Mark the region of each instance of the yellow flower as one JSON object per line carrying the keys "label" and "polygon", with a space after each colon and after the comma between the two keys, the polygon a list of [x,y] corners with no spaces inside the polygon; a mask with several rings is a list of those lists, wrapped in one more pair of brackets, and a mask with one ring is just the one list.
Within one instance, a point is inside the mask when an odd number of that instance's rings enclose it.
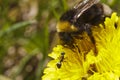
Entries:
{"label": "yellow flower", "polygon": [[[83,39],[74,39],[74,48],[66,47],[62,45],[56,45],[58,46],[54,48],[53,51],[49,56],[53,58],[48,64],[46,69],[44,70],[44,74],[42,78],[44,80],[119,80],[120,74],[120,18],[115,14],[117,13],[113,13],[111,17],[112,18],[106,18],[104,24],[101,24],[92,28],[93,36],[95,39],[95,45],[93,45],[93,44],[89,38],[89,37],[85,32],[82,34]],[[63,52],[66,54],[61,54]],[[57,66],[58,62],[60,64]]]}

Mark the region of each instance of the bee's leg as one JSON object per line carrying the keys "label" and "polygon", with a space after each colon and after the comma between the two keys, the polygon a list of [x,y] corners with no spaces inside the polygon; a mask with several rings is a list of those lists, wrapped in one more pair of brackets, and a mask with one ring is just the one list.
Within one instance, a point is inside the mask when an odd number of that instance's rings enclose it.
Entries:
{"label": "bee's leg", "polygon": [[[85,24],[84,27],[84,29],[87,33],[91,40],[94,45],[95,45],[95,42],[95,40],[92,34],[91,27],[93,26],[89,24]],[[96,45],[95,48],[95,52],[97,55],[97,52]]]}
{"label": "bee's leg", "polygon": [[95,40],[92,34],[91,27],[93,26],[89,24],[85,24],[84,27],[84,29],[87,33],[91,40],[93,44],[95,44]]}

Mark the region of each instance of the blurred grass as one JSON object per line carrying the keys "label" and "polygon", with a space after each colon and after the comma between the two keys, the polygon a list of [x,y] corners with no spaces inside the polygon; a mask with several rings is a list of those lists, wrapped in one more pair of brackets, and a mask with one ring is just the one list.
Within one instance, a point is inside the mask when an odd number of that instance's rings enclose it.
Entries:
{"label": "blurred grass", "polygon": [[34,21],[24,21],[22,22],[21,22],[14,24],[6,29],[2,29],[0,32],[0,37],[7,35],[11,32],[22,27],[24,27],[28,25],[33,24],[36,22]]}
{"label": "blurred grass", "polygon": [[[4,80],[8,80],[2,77],[4,77],[9,78],[13,80],[41,80],[41,76],[43,75],[43,70],[49,60],[49,59],[47,56],[49,51],[51,47],[50,47],[53,39],[53,35],[54,35],[56,31],[55,27],[56,23],[59,19],[60,15],[64,12],[69,9],[70,6],[74,6],[72,5],[68,5],[71,4],[71,1],[74,5],[74,1],[72,0],[27,0],[28,1],[22,0],[0,0],[0,62],[1,60],[0,67],[0,79]],[[119,10],[120,5],[120,1],[118,0],[101,0],[101,2],[103,2],[109,5],[112,9],[120,14],[120,8]]]}

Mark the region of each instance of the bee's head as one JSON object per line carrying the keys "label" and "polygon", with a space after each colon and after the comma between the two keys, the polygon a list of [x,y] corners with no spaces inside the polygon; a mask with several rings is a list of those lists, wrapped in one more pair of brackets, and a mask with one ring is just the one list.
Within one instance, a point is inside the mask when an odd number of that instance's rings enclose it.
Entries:
{"label": "bee's head", "polygon": [[74,25],[74,21],[73,20],[76,13],[76,10],[74,9],[72,9],[68,11],[63,14],[60,18],[60,20],[57,25],[57,31],[60,32],[73,32],[77,31],[77,29]]}
{"label": "bee's head", "polygon": [[60,17],[60,21],[67,21],[71,23],[73,23],[73,21],[72,21],[75,15],[77,10],[76,9],[72,9],[67,11]]}

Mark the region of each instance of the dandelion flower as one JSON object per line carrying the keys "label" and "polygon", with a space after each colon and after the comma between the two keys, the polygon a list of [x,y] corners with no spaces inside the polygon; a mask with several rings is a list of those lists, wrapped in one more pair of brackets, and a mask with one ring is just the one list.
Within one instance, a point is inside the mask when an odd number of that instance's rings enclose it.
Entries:
{"label": "dandelion flower", "polygon": [[[49,56],[54,59],[52,60],[47,64],[47,68],[45,68],[43,77],[41,78],[44,80],[119,80],[120,74],[120,19],[117,15],[116,13],[113,13],[110,18],[107,17],[104,22],[104,24],[101,24],[92,28],[93,37],[95,38],[95,45],[91,42],[88,36],[85,32],[81,35],[83,35],[83,39],[74,39],[75,41],[73,50],[72,48],[66,47],[62,45],[57,45],[49,55]],[[63,52],[65,53],[63,58],[61,61],[61,52]],[[61,63],[60,68],[59,68],[55,65],[59,62]],[[97,50],[97,54],[95,53],[95,49]]]}

